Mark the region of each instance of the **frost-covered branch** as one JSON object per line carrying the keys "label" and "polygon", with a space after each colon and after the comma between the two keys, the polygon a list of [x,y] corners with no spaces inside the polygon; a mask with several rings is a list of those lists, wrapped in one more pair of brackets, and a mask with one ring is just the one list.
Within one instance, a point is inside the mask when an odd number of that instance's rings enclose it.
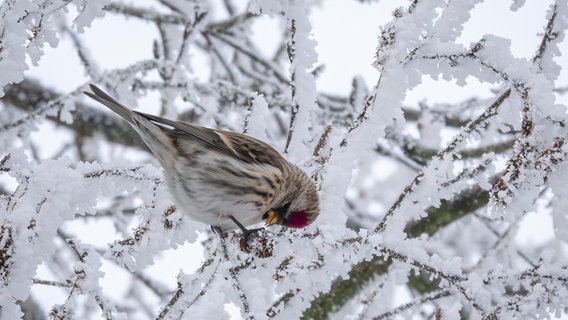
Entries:
{"label": "frost-covered branch", "polygon": [[[27,312],[22,301],[29,300],[41,304],[28,310],[47,310],[53,318],[205,319],[213,314],[220,319],[548,318],[566,314],[568,260],[564,244],[568,237],[559,231],[568,228],[566,110],[563,50],[568,26],[568,3],[548,0],[530,57],[511,51],[518,40],[502,38],[497,26],[495,33],[464,40],[477,6],[492,5],[489,1],[415,1],[395,10],[379,31],[375,55],[376,79],[348,75],[345,91],[323,92],[319,76],[326,72],[316,45],[322,28],[316,28],[311,2],[251,0],[246,7],[234,0],[188,1],[156,0],[143,3],[56,0],[39,6],[35,1],[6,1],[0,5],[0,318],[16,319]],[[269,226],[250,239],[250,253],[239,251],[240,230],[218,237],[207,226],[193,221],[172,202],[161,171],[149,160],[145,145],[124,121],[91,104],[82,94],[89,82],[99,85],[127,107],[218,129],[243,132],[270,143],[317,181],[321,214],[313,225],[299,230]],[[97,19],[136,20],[137,32],[149,32],[143,58],[125,59],[126,65],[104,69],[96,41],[88,41],[81,33]],[[66,45],[76,57],[75,71],[63,70],[47,80],[37,73],[24,71],[50,54],[42,46],[51,45],[59,55],[60,42]],[[256,38],[264,17],[277,22],[269,32],[275,48],[268,49]],[[64,71],[90,77],[68,89],[59,89],[58,78]],[[510,12],[495,12],[503,17],[522,13],[524,1],[514,1]],[[166,263],[175,270],[156,271],[169,254],[185,252]],[[452,93],[452,100],[436,84],[461,88]],[[341,52],[341,63],[355,67],[351,57]],[[414,102],[407,93],[427,92]],[[349,24],[349,9],[337,20]],[[54,293],[52,301],[41,295],[44,290]],[[368,4],[370,11],[385,3]]]}

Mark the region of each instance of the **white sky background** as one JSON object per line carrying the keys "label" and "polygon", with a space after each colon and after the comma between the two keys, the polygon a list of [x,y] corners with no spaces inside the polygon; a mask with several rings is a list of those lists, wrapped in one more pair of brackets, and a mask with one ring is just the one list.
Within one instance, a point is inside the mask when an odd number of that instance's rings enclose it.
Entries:
{"label": "white sky background", "polygon": [[[348,95],[353,77],[359,75],[365,79],[369,88],[375,84],[379,73],[372,66],[380,26],[391,20],[391,13],[395,7],[408,2],[382,0],[377,3],[366,4],[345,0],[323,1],[311,14],[314,38],[318,43],[319,63],[326,66],[317,81],[318,90],[340,95]],[[477,6],[471,19],[465,26],[465,31],[460,41],[465,45],[478,40],[485,34],[492,34],[511,39],[511,49],[514,55],[520,57],[532,57],[538,45],[539,39],[537,33],[542,31],[548,4],[540,0],[530,0],[518,11],[503,15],[514,1],[492,0]],[[157,38],[157,32],[154,26],[135,19],[126,19],[122,16],[107,13],[106,17],[94,21],[92,27],[86,31],[82,38],[89,47],[93,61],[98,62],[100,70],[106,70],[127,65],[134,61],[152,57],[152,39]],[[69,38],[64,36],[57,48],[46,48],[45,54],[37,66],[25,73],[29,77],[39,79],[43,83],[62,93],[68,92],[92,80],[86,78],[74,48]],[[462,101],[469,96],[490,97],[490,87],[475,81],[470,81],[466,87],[459,87],[454,83],[437,80],[426,79],[421,85],[408,93],[405,104],[415,105],[419,102],[433,103]],[[175,276],[180,268],[189,273],[200,263],[199,250],[190,245],[166,252],[162,260],[147,270],[150,273],[168,275],[160,278],[171,287],[175,286]],[[519,233],[522,241],[533,242],[546,241],[552,231],[552,221],[546,216],[529,215]],[[104,245],[115,238],[113,234],[103,235],[114,229],[110,222],[93,224],[75,223],[72,229],[81,234],[86,243]],[[280,22],[273,18],[263,17],[258,20],[255,34],[259,46],[270,52],[274,49],[275,42],[274,37],[279,37]],[[47,159],[56,148],[52,143],[64,143],[64,138],[48,123],[42,125],[36,135],[44,140],[40,153]],[[66,297],[62,292],[50,287],[34,286],[32,292],[47,311],[54,304],[62,302]],[[119,269],[107,263],[105,269],[106,275],[101,284],[105,287],[111,285],[116,288],[111,295],[118,298],[125,294]],[[558,83],[563,86],[568,85],[568,59],[562,56],[563,60],[557,60],[563,67]],[[201,72],[199,67],[206,61],[198,52],[190,51],[196,72]],[[560,51],[568,52],[568,41],[563,41]],[[560,97],[558,103],[568,104],[566,97]],[[151,1],[135,1],[136,5],[142,6]],[[152,111],[152,105],[142,105],[147,110]]]}

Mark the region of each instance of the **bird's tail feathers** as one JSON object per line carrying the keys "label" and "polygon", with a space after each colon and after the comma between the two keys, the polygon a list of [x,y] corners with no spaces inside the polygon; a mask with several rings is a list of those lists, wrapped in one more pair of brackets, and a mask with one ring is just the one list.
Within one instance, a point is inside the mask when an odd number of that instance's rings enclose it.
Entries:
{"label": "bird's tail feathers", "polygon": [[118,102],[111,97],[99,88],[92,84],[88,84],[92,92],[85,91],[84,93],[93,99],[104,105],[113,111],[118,114],[130,123],[133,123],[133,111]]}
{"label": "bird's tail feathers", "polygon": [[142,139],[162,164],[165,168],[172,166],[172,158],[168,156],[176,152],[169,137],[165,133],[162,127],[157,125],[147,114],[134,111],[123,105],[118,102],[96,86],[90,83],[90,88],[93,92],[84,92],[90,97],[112,110],[123,118],[135,129]]}

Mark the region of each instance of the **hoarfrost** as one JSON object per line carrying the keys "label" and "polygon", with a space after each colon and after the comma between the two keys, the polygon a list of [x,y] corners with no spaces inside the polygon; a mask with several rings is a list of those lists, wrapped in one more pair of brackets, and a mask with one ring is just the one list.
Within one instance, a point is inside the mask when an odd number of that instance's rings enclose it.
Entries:
{"label": "hoarfrost", "polygon": [[[511,50],[517,40],[496,32],[459,44],[478,1],[415,1],[396,11],[380,29],[374,63],[376,78],[353,77],[351,94],[325,93],[318,86],[318,72],[325,72],[318,57],[310,13],[316,1],[251,1],[246,9],[233,2],[172,1],[152,1],[149,6],[119,2],[53,1],[39,6],[35,1],[8,1],[1,4],[0,90],[7,97],[0,101],[0,229],[0,317],[17,318],[30,312],[17,303],[30,298],[45,302],[30,289],[40,286],[63,292],[64,300],[40,306],[54,318],[158,319],[297,318],[456,318],[465,313],[475,319],[565,316],[567,255],[566,248],[566,132],[564,53],[568,8],[565,1],[547,1],[540,15],[542,22],[532,56],[521,56]],[[63,94],[48,88],[58,80],[52,74],[48,82],[24,78],[24,70],[41,63],[45,44],[55,47],[71,38],[85,73],[122,103],[145,112],[145,96],[159,97],[153,109],[168,117],[216,128],[243,132],[279,147],[288,159],[302,167],[317,183],[322,215],[306,229],[266,228],[250,239],[251,253],[240,252],[238,230],[221,238],[177,210],[165,186],[161,170],[149,162],[142,143],[121,119],[91,107],[81,98],[86,82]],[[98,44],[78,36],[97,19],[106,19],[107,14],[141,20],[159,31],[150,58],[138,59],[121,68],[102,70],[90,49]],[[203,253],[190,253],[184,258],[200,264],[196,269],[156,275],[146,274],[147,267],[160,261],[162,252],[187,244],[202,245]],[[258,15],[270,15],[281,22],[279,48],[270,54],[252,40]],[[520,246],[517,236],[528,213],[553,221],[554,233],[541,242]],[[95,221],[110,221],[113,229],[92,231],[113,234],[110,243],[89,244],[79,235],[65,232],[77,221]],[[116,298],[101,282],[103,264],[111,264],[123,274],[128,295]],[[419,91],[427,77],[468,94],[458,101],[430,87],[419,103],[406,100],[410,91]],[[56,138],[30,134],[47,121],[58,128]],[[43,157],[36,146],[55,148],[52,159]],[[512,14],[521,14],[524,1],[511,1]],[[196,66],[195,55],[202,55],[204,66]],[[348,23],[348,10],[336,22]],[[476,92],[471,83],[478,83],[486,92]],[[351,64],[350,57],[342,57],[342,63]],[[57,148],[50,141],[63,141]],[[166,287],[165,279],[177,285]]]}

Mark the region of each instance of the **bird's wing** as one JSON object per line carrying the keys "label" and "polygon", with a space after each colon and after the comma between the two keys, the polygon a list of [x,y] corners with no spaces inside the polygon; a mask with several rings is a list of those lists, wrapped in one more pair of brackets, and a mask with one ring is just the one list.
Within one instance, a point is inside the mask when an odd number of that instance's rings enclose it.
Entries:
{"label": "bird's wing", "polygon": [[[184,139],[201,143],[217,151],[244,162],[254,164],[268,164],[281,169],[283,157],[271,146],[264,142],[248,136],[231,132],[211,129],[183,122],[171,120],[139,112],[133,111],[154,123],[165,131],[170,133],[172,137]],[[179,132],[185,133],[180,136]],[[179,131],[176,135],[174,131]]]}
{"label": "bird's wing", "polygon": [[219,152],[235,158],[246,163],[257,164],[267,164],[282,169],[285,162],[284,158],[272,147],[266,143],[257,139],[241,134],[219,130],[215,130],[183,122],[171,120],[164,118],[132,110],[122,105],[96,86],[89,85],[93,93],[85,92],[87,95],[108,107],[132,124],[136,125],[132,119],[138,115],[157,126],[164,133],[179,143],[185,141],[192,143],[200,143]]}
{"label": "bird's wing", "polygon": [[268,144],[262,141],[252,137],[236,133],[224,131],[216,131],[217,134],[224,137],[223,140],[237,156],[240,160],[251,163],[262,164],[268,164],[283,170],[283,166],[286,161],[278,151]]}

